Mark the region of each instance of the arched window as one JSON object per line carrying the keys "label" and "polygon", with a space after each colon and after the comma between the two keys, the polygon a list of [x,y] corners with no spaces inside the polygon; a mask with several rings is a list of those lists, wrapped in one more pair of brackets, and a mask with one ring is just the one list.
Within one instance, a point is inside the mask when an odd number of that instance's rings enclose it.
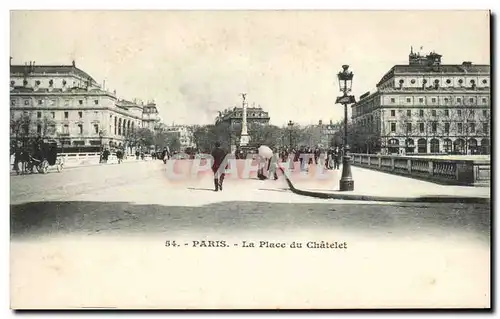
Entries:
{"label": "arched window", "polygon": [[443,144],[444,150],[447,153],[451,153],[452,151],[452,143],[451,139],[445,139]]}
{"label": "arched window", "polygon": [[489,139],[485,139],[487,138],[481,140],[481,153],[485,155],[489,155],[490,153],[490,143]]}
{"label": "arched window", "polygon": [[431,147],[430,152],[433,153],[439,153],[439,140],[437,139],[431,139],[430,144],[431,142],[430,149]]}
{"label": "arched window", "polygon": [[410,138],[407,138],[405,141],[405,149],[406,153],[414,153],[415,149],[414,140]]}
{"label": "arched window", "polygon": [[479,151],[478,146],[477,140],[473,138],[472,138],[468,141],[470,153],[473,154],[478,154]]}
{"label": "arched window", "polygon": [[115,115],[114,120],[114,135],[117,135],[117,119]]}
{"label": "arched window", "polygon": [[464,154],[465,152],[465,142],[464,140],[459,138],[460,139],[455,140],[453,144],[453,152],[459,154]]}
{"label": "arched window", "polygon": [[417,152],[420,153],[427,153],[427,140],[422,138],[417,141]]}
{"label": "arched window", "polygon": [[399,140],[397,139],[389,139],[388,143],[389,145],[388,150],[390,154],[399,153]]}

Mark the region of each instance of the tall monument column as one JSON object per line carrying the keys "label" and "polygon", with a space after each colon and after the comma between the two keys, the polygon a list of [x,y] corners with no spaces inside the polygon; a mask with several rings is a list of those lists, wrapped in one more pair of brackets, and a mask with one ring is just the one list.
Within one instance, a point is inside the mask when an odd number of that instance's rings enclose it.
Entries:
{"label": "tall monument column", "polygon": [[245,101],[246,99],[246,93],[241,93],[243,99],[242,104],[243,109],[242,128],[240,140],[240,146],[246,146],[249,144],[250,138],[247,131],[247,111],[246,107],[247,105]]}

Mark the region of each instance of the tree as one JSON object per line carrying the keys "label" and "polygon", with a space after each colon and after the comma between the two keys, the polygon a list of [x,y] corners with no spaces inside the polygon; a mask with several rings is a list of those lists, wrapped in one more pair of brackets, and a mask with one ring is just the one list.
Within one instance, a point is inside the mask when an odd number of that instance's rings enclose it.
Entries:
{"label": "tree", "polygon": [[170,135],[167,140],[167,144],[171,152],[179,152],[180,150],[181,145],[179,137],[175,135]]}
{"label": "tree", "polygon": [[259,145],[266,145],[272,148],[277,147],[280,141],[280,138],[283,134],[282,129],[278,127],[273,125],[261,124],[255,124],[249,132],[250,139],[252,144]]}
{"label": "tree", "polygon": [[157,127],[154,132],[153,137],[153,143],[157,149],[162,149],[168,146],[168,139],[169,137],[168,133],[164,127]]}
{"label": "tree", "polygon": [[139,128],[137,129],[132,129],[126,132],[125,139],[129,142],[131,146],[140,147],[149,147],[154,144],[154,132],[147,128]]}
{"label": "tree", "polygon": [[20,143],[26,147],[30,145],[37,138],[55,137],[56,132],[55,121],[45,116],[42,118],[33,119],[31,113],[23,113],[19,116],[12,116],[10,120],[11,138],[12,136],[11,142],[14,150],[16,150]]}

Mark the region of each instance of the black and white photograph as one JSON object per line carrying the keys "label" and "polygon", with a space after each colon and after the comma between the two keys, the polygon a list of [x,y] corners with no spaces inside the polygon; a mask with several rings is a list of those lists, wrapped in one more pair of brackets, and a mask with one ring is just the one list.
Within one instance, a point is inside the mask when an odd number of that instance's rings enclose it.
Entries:
{"label": "black and white photograph", "polygon": [[122,10],[11,10],[10,15],[10,117],[9,142],[10,309],[18,310],[41,309],[412,309],[491,309],[491,184],[492,124],[491,13],[487,10]]}

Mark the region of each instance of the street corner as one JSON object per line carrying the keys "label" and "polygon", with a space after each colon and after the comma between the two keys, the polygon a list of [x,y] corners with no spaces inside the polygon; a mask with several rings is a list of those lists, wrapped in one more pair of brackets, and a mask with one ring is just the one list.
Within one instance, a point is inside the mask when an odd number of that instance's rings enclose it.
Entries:
{"label": "street corner", "polygon": [[296,183],[319,184],[329,184],[336,180],[340,179],[340,172],[337,170],[330,170],[320,164],[314,164],[304,165],[301,167],[300,163],[295,163],[291,166],[286,163],[280,163],[285,165],[279,165],[278,176],[284,176],[292,182]]}

